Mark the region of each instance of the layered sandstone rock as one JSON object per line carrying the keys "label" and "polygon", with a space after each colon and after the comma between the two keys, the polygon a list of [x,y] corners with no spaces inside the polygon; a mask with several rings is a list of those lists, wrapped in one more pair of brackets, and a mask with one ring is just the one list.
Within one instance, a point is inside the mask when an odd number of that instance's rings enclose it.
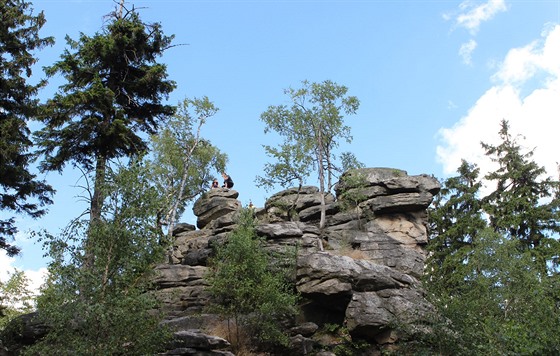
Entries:
{"label": "layered sandstone rock", "polygon": [[[325,198],[326,226],[320,230],[321,197],[317,188],[309,186],[284,190],[270,197],[263,208],[254,210],[258,221],[256,232],[266,240],[268,250],[280,253],[297,248],[295,287],[303,298],[296,324],[290,327],[291,342],[290,355],[302,355],[312,353],[319,355],[332,355],[327,349],[331,341],[317,333],[321,326],[330,323],[345,325],[351,337],[367,341],[375,349],[376,345],[394,343],[400,338],[395,325],[405,323],[410,330],[420,329],[427,325],[432,306],[425,300],[419,279],[423,272],[426,255],[424,247],[427,242],[427,208],[440,187],[436,179],[425,175],[409,176],[402,170],[386,168],[367,168],[346,172],[335,188],[335,195],[328,194]],[[175,330],[175,342],[169,347],[168,355],[231,355],[228,342],[211,334],[207,325],[220,323],[216,315],[204,314],[209,297],[206,278],[208,259],[213,256],[215,245],[224,241],[235,226],[236,216],[241,207],[236,190],[214,189],[202,195],[192,208],[198,219],[196,225],[180,224],[174,228],[174,241],[167,263],[157,266],[154,292],[161,302],[161,311],[166,316],[163,324]],[[25,334],[34,337],[34,332],[44,334],[44,330],[22,317]]]}
{"label": "layered sandstone rock", "polygon": [[[326,209],[326,226],[323,232],[319,230],[321,196],[316,187],[291,188],[273,195],[266,202],[264,208],[255,210],[258,221],[257,234],[267,240],[267,249],[281,252],[292,246],[298,246],[296,288],[304,298],[298,323],[292,330],[307,330],[305,336],[297,332],[292,338],[295,349],[310,350],[319,346],[312,336],[317,326],[329,322],[344,323],[353,337],[367,340],[372,343],[390,343],[398,340],[398,335],[391,330],[396,321],[414,325],[423,325],[432,309],[424,298],[419,279],[422,274],[426,255],[424,246],[427,242],[427,208],[440,187],[436,179],[425,175],[409,176],[402,170],[386,168],[367,168],[346,172],[335,188],[336,197],[329,194],[325,197]],[[207,193],[195,203],[193,211],[198,216],[197,225],[200,230],[182,229],[177,231],[170,265],[157,267],[161,274],[156,281],[170,323],[202,311],[208,296],[205,289],[204,275],[208,258],[213,252],[213,244],[227,238],[228,232],[234,228],[236,212],[241,208],[237,191],[216,189]],[[325,247],[324,251],[319,251],[319,239]]]}

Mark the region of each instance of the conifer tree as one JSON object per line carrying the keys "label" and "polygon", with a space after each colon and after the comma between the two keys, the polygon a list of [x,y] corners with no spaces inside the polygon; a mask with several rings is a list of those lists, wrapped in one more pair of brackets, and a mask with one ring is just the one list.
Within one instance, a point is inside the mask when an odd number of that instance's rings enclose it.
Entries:
{"label": "conifer tree", "polygon": [[[36,175],[30,172],[29,165],[32,158],[30,151],[32,144],[27,122],[37,117],[38,100],[36,98],[37,91],[47,83],[43,80],[34,85],[27,82],[32,73],[32,66],[38,61],[33,52],[54,43],[51,37],[41,38],[38,33],[46,21],[43,13],[34,15],[30,3],[22,0],[0,0],[0,71],[0,210],[16,213],[23,213],[34,218],[41,216],[46,212],[42,207],[51,202],[52,188],[45,182],[37,179]],[[0,220],[0,250],[5,250],[9,256],[19,253],[19,248],[9,243],[16,233],[15,216]]]}
{"label": "conifer tree", "polygon": [[498,166],[496,170],[486,175],[484,179],[495,183],[495,189],[491,194],[484,198],[484,208],[489,217],[491,226],[495,231],[505,235],[512,239],[519,240],[522,247],[530,250],[540,265],[542,273],[546,273],[548,262],[553,262],[559,251],[558,241],[551,236],[560,232],[560,200],[557,194],[560,184],[557,180],[545,176],[545,169],[532,160],[533,151],[523,152],[522,148],[515,138],[510,134],[508,121],[502,120],[499,133],[501,141],[497,146],[481,143],[487,154]]}
{"label": "conifer tree", "polygon": [[[532,151],[525,153],[518,141],[511,136],[508,123],[503,120],[499,134],[501,141],[497,146],[482,143],[487,156],[498,165],[495,170],[480,178],[478,168],[463,161],[458,176],[445,180],[444,186],[429,212],[430,220],[430,256],[427,261],[426,286],[429,296],[446,320],[438,326],[449,335],[449,327],[456,337],[455,342],[447,345],[451,354],[478,354],[557,354],[560,350],[557,334],[551,331],[560,328],[557,257],[560,253],[557,237],[559,217],[558,212],[558,182],[544,175],[545,170],[532,160]],[[483,182],[490,182],[491,192],[482,198],[480,191]]]}
{"label": "conifer tree", "polygon": [[47,68],[47,75],[61,74],[67,81],[47,104],[42,117],[45,127],[37,133],[41,152],[46,156],[40,167],[44,170],[61,170],[70,162],[88,171],[95,169],[96,188],[92,200],[90,213],[93,220],[100,217],[103,198],[101,190],[107,163],[111,159],[141,153],[146,147],[146,143],[138,133],[142,132],[152,134],[156,132],[160,118],[173,114],[174,108],[161,102],[175,87],[175,83],[167,79],[166,66],[155,61],[169,47],[174,36],[165,36],[158,23],[149,25],[142,22],[137,12],[133,9],[120,17],[115,13],[111,13],[112,19],[102,32],[90,37],[82,33],[78,41],[67,38],[69,48],[53,66]]}
{"label": "conifer tree", "polygon": [[[122,8],[117,12],[112,12],[110,20],[101,33],[97,33],[91,37],[82,33],[78,41],[67,38],[68,46],[60,60],[45,70],[50,77],[60,73],[67,81],[46,104],[41,118],[45,125],[37,134],[40,151],[44,156],[40,168],[44,171],[61,171],[68,162],[94,174],[94,187],[90,202],[90,220],[93,224],[101,218],[105,196],[104,191],[105,176],[111,159],[136,155],[146,150],[147,144],[140,133],[155,134],[160,118],[173,114],[175,108],[162,102],[175,87],[175,83],[167,79],[166,66],[156,61],[171,44],[173,36],[164,36],[160,24],[144,24],[134,9],[121,13]],[[86,265],[91,265],[93,256],[87,251]]]}
{"label": "conifer tree", "polygon": [[477,242],[478,234],[488,225],[483,215],[482,204],[479,195],[482,184],[479,178],[480,169],[474,164],[470,164],[464,160],[458,170],[458,176],[448,178],[444,183],[440,192],[436,197],[429,211],[429,222],[430,243],[428,247],[430,257],[427,262],[427,269],[431,284],[438,284],[446,289],[453,288],[463,283],[462,276],[453,273],[457,266],[467,262],[468,258]]}

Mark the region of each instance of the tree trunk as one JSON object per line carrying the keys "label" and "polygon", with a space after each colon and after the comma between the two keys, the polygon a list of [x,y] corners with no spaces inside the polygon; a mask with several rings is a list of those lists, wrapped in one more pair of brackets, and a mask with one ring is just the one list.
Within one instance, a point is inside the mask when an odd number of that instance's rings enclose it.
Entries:
{"label": "tree trunk", "polygon": [[183,159],[183,173],[181,178],[180,187],[176,200],[173,205],[171,210],[170,219],[168,227],[168,233],[169,241],[171,241],[172,234],[173,230],[176,220],[176,215],[179,205],[183,200],[183,196],[185,189],[186,183],[188,176],[188,170],[190,166],[191,159],[195,150],[198,146],[200,141],[200,134],[201,128],[204,123],[204,119],[199,119],[196,136],[192,145],[188,150],[187,153]]}
{"label": "tree trunk", "polygon": [[94,191],[91,199],[90,206],[90,223],[101,220],[101,215],[103,206],[103,202],[105,197],[104,190],[105,181],[106,163],[106,159],[103,157],[97,157],[95,172]]}
{"label": "tree trunk", "polygon": [[93,267],[95,257],[92,250],[93,248],[93,236],[92,231],[95,227],[95,225],[101,222],[103,203],[105,196],[104,190],[105,183],[106,163],[107,161],[105,157],[98,156],[96,161],[95,174],[94,189],[90,203],[90,223],[88,232],[85,243],[85,257],[84,266],[87,270]]}
{"label": "tree trunk", "polygon": [[322,153],[321,148],[322,143],[319,135],[319,148],[317,153],[318,155],[319,184],[320,185],[319,190],[321,203],[321,207],[320,222],[319,227],[320,235],[318,239],[318,244],[320,251],[324,251],[322,241],[324,229],[326,222],[326,215],[325,192],[325,184],[324,169]]}

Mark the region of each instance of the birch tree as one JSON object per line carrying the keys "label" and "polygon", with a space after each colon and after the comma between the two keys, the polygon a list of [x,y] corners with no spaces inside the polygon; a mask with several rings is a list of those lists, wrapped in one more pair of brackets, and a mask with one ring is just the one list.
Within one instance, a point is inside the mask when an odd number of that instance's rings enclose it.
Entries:
{"label": "birch tree", "polygon": [[168,227],[168,236],[170,237],[177,220],[183,212],[187,204],[208,189],[207,183],[212,179],[212,172],[220,172],[224,171],[228,156],[201,136],[201,131],[207,120],[216,114],[219,110],[206,96],[201,98],[185,99],[180,103],[176,114],[165,122],[165,126],[158,135],[152,136],[153,148],[153,158],[149,163],[152,168],[152,178],[158,191],[165,197],[165,204],[160,211],[160,223]]}
{"label": "birch tree", "polygon": [[[354,96],[347,96],[348,89],[329,80],[318,83],[302,82],[302,87],[298,89],[291,88],[284,90],[290,101],[289,105],[270,106],[261,116],[261,120],[266,124],[265,133],[273,131],[279,134],[284,141],[279,150],[275,150],[270,146],[264,145],[266,151],[276,153],[272,156],[283,158],[287,151],[297,147],[298,154],[291,154],[293,168],[297,167],[303,173],[299,176],[307,176],[307,171],[315,170],[319,183],[321,207],[320,229],[324,229],[326,216],[325,201],[325,194],[331,190],[334,184],[334,176],[341,171],[336,164],[337,156],[335,152],[341,140],[351,143],[350,127],[344,124],[344,115],[354,115],[359,107],[359,100]],[[279,177],[276,170],[266,170],[267,178],[273,180]]]}

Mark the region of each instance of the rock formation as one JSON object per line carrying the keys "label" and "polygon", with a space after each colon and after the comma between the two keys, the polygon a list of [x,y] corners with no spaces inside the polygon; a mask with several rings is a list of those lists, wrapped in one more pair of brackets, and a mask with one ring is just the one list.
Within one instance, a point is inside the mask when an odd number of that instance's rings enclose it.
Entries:
{"label": "rock formation", "polygon": [[[326,227],[320,232],[321,199],[318,188],[310,186],[288,189],[271,196],[262,208],[254,209],[258,221],[256,233],[266,239],[268,251],[283,252],[297,245],[296,288],[304,299],[300,306],[300,314],[289,330],[291,337],[291,355],[336,355],[331,351],[333,341],[318,332],[326,325],[344,325],[351,338],[366,341],[370,348],[365,354],[379,354],[380,347],[394,344],[400,337],[398,325],[406,325],[408,330],[424,330],[434,309],[425,299],[419,280],[423,272],[426,255],[424,247],[427,242],[427,208],[441,187],[436,179],[425,175],[409,176],[405,171],[386,168],[368,168],[346,172],[335,188],[335,195],[326,195]],[[168,262],[157,266],[154,282],[156,296],[161,302],[161,310],[166,317],[163,323],[175,331],[175,340],[165,355],[232,355],[228,341],[214,335],[208,325],[219,325],[219,317],[204,313],[209,298],[205,276],[208,270],[208,258],[214,254],[213,246],[227,238],[230,231],[235,228],[236,215],[241,207],[236,190],[219,189],[208,190],[194,205],[193,210],[197,218],[196,226],[182,223],[176,226],[173,232],[175,238]],[[34,324],[34,313],[21,318],[25,327],[22,335],[30,339],[20,340],[25,345],[47,332],[44,326]]]}
{"label": "rock formation", "polygon": [[[352,338],[364,340],[374,346],[393,343],[399,338],[395,323],[405,323],[411,328],[422,328],[433,308],[424,298],[419,279],[423,272],[426,255],[424,247],[427,242],[427,208],[440,187],[436,179],[425,175],[409,176],[405,171],[386,168],[368,168],[346,172],[335,189],[336,196],[328,195],[325,200],[327,217],[325,231],[319,231],[320,197],[318,188],[309,186],[285,190],[270,197],[263,208],[254,210],[258,220],[257,233],[267,239],[267,249],[281,252],[290,246],[298,246],[296,287],[304,299],[297,325],[292,328],[294,354],[307,354],[320,351],[327,347],[315,333],[319,327],[328,323],[344,324]],[[157,291],[167,318],[165,323],[175,328],[178,337],[196,335],[194,346],[186,341],[168,354],[224,354],[225,340],[216,341],[212,336],[203,334],[204,326],[215,320],[215,316],[202,314],[208,298],[204,277],[213,243],[223,240],[235,226],[235,216],[241,207],[236,190],[214,189],[204,194],[194,205],[198,231],[193,225],[181,224],[174,230],[175,240],[169,263],[158,266]],[[320,252],[318,242],[321,238],[325,249]]]}

